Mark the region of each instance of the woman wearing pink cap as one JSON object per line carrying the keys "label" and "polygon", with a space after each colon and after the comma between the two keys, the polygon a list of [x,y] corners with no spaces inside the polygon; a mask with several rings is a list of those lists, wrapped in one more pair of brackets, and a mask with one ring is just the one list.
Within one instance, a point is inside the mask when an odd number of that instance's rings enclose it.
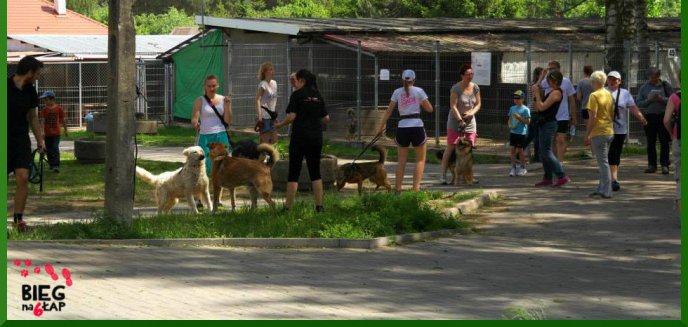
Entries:
{"label": "woman wearing pink cap", "polygon": [[416,76],[413,70],[408,69],[402,72],[403,87],[396,89],[392,95],[391,100],[382,120],[379,130],[378,135],[383,135],[386,129],[386,124],[394,109],[398,106],[400,118],[398,125],[397,134],[395,139],[398,147],[398,162],[396,173],[395,189],[398,194],[401,190],[406,163],[408,156],[408,150],[409,146],[413,145],[415,153],[416,164],[414,173],[413,186],[413,191],[419,191],[425,164],[426,148],[426,142],[427,138],[423,122],[420,118],[421,108],[427,112],[433,112],[432,104],[428,101],[428,97],[424,90],[418,87],[413,86]]}

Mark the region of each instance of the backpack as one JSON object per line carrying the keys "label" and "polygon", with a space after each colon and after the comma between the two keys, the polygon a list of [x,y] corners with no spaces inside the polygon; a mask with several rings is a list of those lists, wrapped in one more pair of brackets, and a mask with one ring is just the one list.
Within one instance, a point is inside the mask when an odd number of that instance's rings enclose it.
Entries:
{"label": "backpack", "polygon": [[[674,108],[674,110],[671,117],[671,122],[672,126],[676,129],[676,136],[679,141],[681,138],[681,119],[680,115],[681,111],[679,106],[679,108]],[[678,97],[680,101],[681,98],[681,92],[680,90],[675,93]]]}

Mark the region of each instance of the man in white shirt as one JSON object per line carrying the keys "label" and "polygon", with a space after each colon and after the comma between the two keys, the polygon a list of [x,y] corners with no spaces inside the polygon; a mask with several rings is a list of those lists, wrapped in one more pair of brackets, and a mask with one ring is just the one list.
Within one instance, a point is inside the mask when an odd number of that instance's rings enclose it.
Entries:
{"label": "man in white shirt", "polygon": [[[558,111],[556,117],[558,124],[555,140],[553,146],[553,150],[558,160],[563,162],[568,144],[569,126],[575,127],[577,124],[576,97],[576,91],[569,78],[563,78],[561,86],[563,97]],[[560,71],[561,67],[560,62],[552,60],[548,64],[548,68],[542,71],[545,77],[551,71]],[[545,95],[549,94],[551,90],[545,78],[540,85]]]}

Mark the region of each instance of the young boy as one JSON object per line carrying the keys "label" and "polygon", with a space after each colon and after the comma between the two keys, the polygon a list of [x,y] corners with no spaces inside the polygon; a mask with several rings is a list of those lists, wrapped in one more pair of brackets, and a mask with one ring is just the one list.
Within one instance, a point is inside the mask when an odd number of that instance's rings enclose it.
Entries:
{"label": "young boy", "polygon": [[57,173],[60,171],[60,158],[59,147],[61,131],[62,126],[64,129],[64,135],[68,137],[68,130],[65,121],[65,114],[61,107],[55,103],[55,94],[51,91],[47,91],[42,94],[40,98],[45,100],[45,106],[40,115],[45,137],[45,142],[47,151],[48,161],[51,170]]}
{"label": "young boy", "polygon": [[[508,176],[524,176],[527,172],[525,165],[525,158],[524,149],[527,136],[527,127],[530,123],[530,111],[528,107],[524,105],[524,99],[526,95],[522,90],[518,90],[513,93],[514,106],[511,107],[508,114],[509,118],[508,123],[510,130],[511,159],[512,167]],[[516,162],[520,157],[521,166],[517,169]]]}

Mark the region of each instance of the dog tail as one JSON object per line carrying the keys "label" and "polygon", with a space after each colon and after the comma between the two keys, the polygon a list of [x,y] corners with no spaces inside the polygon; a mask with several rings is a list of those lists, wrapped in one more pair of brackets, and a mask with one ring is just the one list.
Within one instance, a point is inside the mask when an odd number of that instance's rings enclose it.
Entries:
{"label": "dog tail", "polygon": [[279,156],[279,152],[272,146],[268,144],[264,143],[257,145],[257,151],[260,153],[267,153],[269,157],[267,158],[267,162],[265,162],[268,166],[272,167],[276,161],[278,161],[280,157]]}
{"label": "dog tail", "polygon": [[379,153],[379,158],[378,163],[384,163],[386,160],[386,150],[383,146],[377,145],[376,145],[371,148],[372,151],[375,151]]}
{"label": "dog tail", "polygon": [[143,168],[136,166],[136,176],[141,179],[148,184],[149,184],[153,186],[157,186],[159,182],[158,181],[157,177],[148,171]]}

